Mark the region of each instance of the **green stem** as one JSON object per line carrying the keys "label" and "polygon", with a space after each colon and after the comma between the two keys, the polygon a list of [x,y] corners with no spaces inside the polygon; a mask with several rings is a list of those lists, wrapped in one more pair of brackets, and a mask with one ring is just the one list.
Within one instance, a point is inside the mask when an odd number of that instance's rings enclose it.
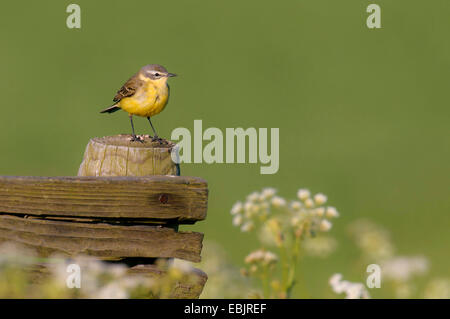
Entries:
{"label": "green stem", "polygon": [[280,251],[280,258],[281,264],[282,276],[281,287],[283,292],[286,292],[287,284],[288,272],[289,268],[289,264],[287,259],[286,248],[283,244],[279,247]]}
{"label": "green stem", "polygon": [[268,265],[264,265],[263,268],[263,273],[261,277],[263,286],[263,294],[264,298],[269,298],[270,296],[269,277]]}
{"label": "green stem", "polygon": [[299,258],[300,246],[300,238],[299,236],[295,236],[292,259],[292,264],[290,268],[289,269],[289,274],[287,283],[286,288],[286,294],[288,298],[290,297],[292,288],[293,288],[296,283],[295,279],[296,275],[296,272]]}

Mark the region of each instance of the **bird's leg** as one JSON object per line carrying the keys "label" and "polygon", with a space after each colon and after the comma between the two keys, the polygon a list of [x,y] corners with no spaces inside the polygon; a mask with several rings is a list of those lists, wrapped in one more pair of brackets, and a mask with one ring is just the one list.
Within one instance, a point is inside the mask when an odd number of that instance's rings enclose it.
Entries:
{"label": "bird's leg", "polygon": [[152,141],[155,141],[160,140],[162,139],[158,137],[155,129],[154,128],[152,123],[150,117],[147,117],[148,120],[150,124],[153,131],[154,135],[152,139]]}
{"label": "bird's leg", "polygon": [[129,116],[131,124],[132,130],[132,137],[130,141],[137,141],[142,143],[144,141],[140,139],[140,138],[135,135],[134,125],[133,123],[132,114],[129,115]]}

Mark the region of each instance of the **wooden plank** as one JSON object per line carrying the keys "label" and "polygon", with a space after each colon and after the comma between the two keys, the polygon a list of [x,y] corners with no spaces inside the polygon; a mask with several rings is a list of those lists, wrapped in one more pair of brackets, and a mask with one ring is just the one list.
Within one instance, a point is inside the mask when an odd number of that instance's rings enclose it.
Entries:
{"label": "wooden plank", "polygon": [[[169,297],[169,298],[174,299],[197,299],[202,292],[208,278],[208,276],[201,270],[196,268],[192,268],[190,274],[190,280],[186,282],[180,281],[176,284]],[[166,275],[166,272],[161,270],[155,265],[137,265],[130,268],[128,272],[133,275],[140,275],[147,276],[151,278],[159,279]]]}
{"label": "wooden plank", "polygon": [[[184,280],[182,279],[176,282],[168,297],[171,299],[198,299],[208,278],[208,276],[202,271],[196,268],[192,268],[189,275],[189,280]],[[128,269],[128,274],[131,276],[143,276],[159,280],[163,278],[168,273],[153,264],[139,264]],[[50,266],[44,262],[30,265],[25,269],[30,275],[31,283],[38,285],[42,284],[51,274],[50,267],[55,267],[55,262]]]}
{"label": "wooden plank", "polygon": [[52,216],[64,216],[98,218],[148,219],[167,220],[175,220],[180,223],[192,223],[206,218],[208,189],[206,181],[198,177],[166,176],[135,177],[28,177],[0,176],[0,212],[22,214]]}
{"label": "wooden plank", "polygon": [[40,254],[47,256],[53,253],[59,253],[70,256],[85,254],[110,259],[115,259],[133,257],[144,257],[153,258],[157,257],[170,258],[179,258],[195,262],[201,261],[200,255],[202,246],[203,234],[195,232],[177,232],[172,229],[159,226],[123,226],[104,224],[81,223],[24,218],[2,214],[0,218],[0,242],[11,241],[32,247],[37,248]]}

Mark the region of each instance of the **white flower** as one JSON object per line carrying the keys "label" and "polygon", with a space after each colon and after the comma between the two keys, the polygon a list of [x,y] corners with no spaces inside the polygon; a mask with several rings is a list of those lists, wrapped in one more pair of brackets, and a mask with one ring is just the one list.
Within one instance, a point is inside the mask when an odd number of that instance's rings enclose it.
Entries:
{"label": "white flower", "polygon": [[278,208],[280,207],[284,207],[286,204],[286,200],[278,196],[276,196],[272,198],[271,202],[273,206]]}
{"label": "white flower", "polygon": [[235,203],[232,208],[231,210],[231,214],[233,215],[240,214],[238,213],[242,212],[243,208],[243,204],[239,201],[240,202]]}
{"label": "white flower", "polygon": [[412,276],[417,275],[422,275],[428,271],[428,260],[424,257],[419,256],[409,257],[401,257],[392,258],[385,261],[381,264],[382,272],[384,277],[392,280],[401,281],[408,281]]}
{"label": "white flower", "polygon": [[258,212],[259,208],[259,205],[251,202],[247,202],[244,207],[245,207],[245,214],[244,212],[245,217],[250,219],[251,218],[255,216]]}
{"label": "white flower", "polygon": [[369,294],[362,283],[353,283],[348,281],[342,280],[342,274],[335,274],[330,278],[329,283],[333,291],[338,294],[345,293],[346,295],[346,299],[362,299],[360,298],[366,299],[371,298]]}
{"label": "white flower", "polygon": [[306,189],[299,189],[297,193],[298,198],[303,201],[309,198],[310,196],[310,191]]}
{"label": "white flower", "polygon": [[317,205],[323,205],[327,200],[327,196],[323,195],[325,194],[319,193],[314,196],[314,201],[315,201]]}
{"label": "white flower", "polygon": [[394,254],[395,250],[390,238],[389,233],[383,228],[367,220],[361,219],[353,222],[352,223],[349,228],[355,242],[363,254],[365,259],[370,260],[385,260],[391,258]]}
{"label": "white flower", "polygon": [[255,192],[251,193],[251,194],[247,196],[247,200],[251,202],[257,201],[258,200],[260,195],[259,194],[258,192]]}
{"label": "white flower", "polygon": [[232,221],[232,224],[235,226],[239,226],[241,225],[243,221],[243,217],[241,215],[238,215],[234,216],[234,217]]}
{"label": "white flower", "polygon": [[263,263],[267,265],[270,264],[275,263],[278,259],[277,255],[271,252],[260,249],[252,252],[245,258],[245,263],[250,264],[259,262]]}
{"label": "white flower", "polygon": [[115,277],[117,278],[120,277],[125,276],[127,272],[127,267],[123,264],[118,264],[116,265],[110,265],[109,270],[110,274]]}
{"label": "white flower", "polygon": [[334,292],[339,294],[343,292],[344,291],[343,287],[340,283],[342,279],[342,275],[343,274],[337,273],[333,275],[332,276],[329,280],[329,283],[332,288],[332,289]]}
{"label": "white flower", "polygon": [[268,264],[276,262],[278,259],[277,255],[271,252],[265,252],[264,261],[264,262]]}
{"label": "white flower", "polygon": [[327,220],[325,220],[325,219],[321,221],[319,226],[319,230],[323,232],[325,232],[329,231],[332,227],[332,223]]}
{"label": "white flower", "polygon": [[349,286],[346,291],[346,299],[368,299],[369,297],[369,295],[367,291],[362,283],[354,283],[350,285]]}
{"label": "white flower", "polygon": [[117,282],[113,282],[109,283],[105,286],[99,289],[96,293],[96,294],[95,298],[102,299],[125,299],[129,297],[127,291],[121,287],[120,286]]}
{"label": "white flower", "polygon": [[326,213],[326,217],[329,218],[334,218],[339,217],[339,214],[335,207],[330,207],[332,206],[328,207],[327,206]]}
{"label": "white flower", "polygon": [[251,222],[247,222],[241,226],[241,231],[244,232],[248,232],[252,230],[253,230],[254,226],[255,225]]}
{"label": "white flower", "polygon": [[275,195],[276,191],[274,188],[264,188],[261,193],[260,199],[263,200],[268,199]]}
{"label": "white flower", "polygon": [[325,213],[325,208],[323,207],[318,207],[320,208],[316,208],[314,212],[317,217],[323,217]]}
{"label": "white flower", "polygon": [[248,201],[246,202],[245,202],[244,206],[244,210],[247,211],[251,210],[251,209],[254,205],[252,202]]}
{"label": "white flower", "polygon": [[297,201],[292,201],[290,205],[291,209],[295,210],[299,210],[300,209],[302,205],[301,202]]}
{"label": "white flower", "polygon": [[251,252],[245,259],[245,263],[249,264],[250,263],[256,262],[264,259],[264,255],[265,255],[263,250],[258,250]]}
{"label": "white flower", "polygon": [[185,274],[188,274],[194,270],[194,268],[191,263],[180,259],[175,258],[171,265],[170,265],[169,269],[175,269]]}
{"label": "white flower", "polygon": [[305,207],[308,208],[312,208],[314,205],[314,203],[312,199],[308,198],[304,201],[305,203]]}
{"label": "white flower", "polygon": [[299,216],[295,216],[294,217],[293,216],[291,220],[291,224],[292,226],[296,226],[300,223],[301,219]]}

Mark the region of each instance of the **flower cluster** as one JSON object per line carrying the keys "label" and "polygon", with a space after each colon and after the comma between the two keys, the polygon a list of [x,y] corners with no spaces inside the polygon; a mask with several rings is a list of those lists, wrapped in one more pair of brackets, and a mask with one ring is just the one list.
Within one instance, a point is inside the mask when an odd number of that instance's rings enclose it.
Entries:
{"label": "flower cluster", "polygon": [[249,266],[249,271],[244,269],[240,272],[245,275],[249,275],[264,276],[268,274],[266,273],[274,270],[274,267],[278,260],[278,256],[270,251],[266,251],[262,249],[260,249],[250,253],[245,259],[245,263]]}
{"label": "flower cluster", "polygon": [[266,251],[261,249],[251,252],[245,259],[245,263],[253,265],[254,264],[261,264],[266,266],[271,265],[277,262],[278,258],[277,255],[269,251]]}
{"label": "flower cluster", "polygon": [[[297,193],[297,199],[290,201],[277,195],[275,188],[265,188],[260,192],[254,192],[247,196],[246,201],[235,203],[231,210],[232,220],[233,225],[240,228],[242,232],[258,231],[260,241],[263,246],[275,246],[278,250],[277,254],[270,252],[265,249],[256,250],[248,255],[245,260],[248,269],[242,273],[260,278],[263,285],[264,297],[273,297],[288,298],[296,280],[296,269],[300,254],[301,243],[306,240],[310,241],[307,246],[311,252],[315,249],[320,254],[324,255],[334,250],[335,243],[331,240],[325,240],[315,246],[312,242],[318,233],[327,232],[331,229],[333,219],[339,216],[338,210],[331,206],[326,206],[327,198],[324,194],[319,193],[314,195],[307,189],[300,189]],[[274,269],[279,264],[281,275],[281,280],[271,278],[275,274]]]}
{"label": "flower cluster", "polygon": [[[276,195],[276,190],[272,188],[265,188],[260,193],[254,192],[247,197],[245,202],[236,202],[230,211],[233,216],[233,225],[240,228],[243,232],[252,231],[260,225],[268,221],[268,228],[288,227],[292,227],[296,229],[298,233],[308,233],[313,236],[318,232],[326,232],[330,230],[332,226],[331,220],[339,216],[338,210],[331,206],[323,206],[327,201],[327,197],[323,194],[319,193],[312,196],[309,190],[305,189],[298,190],[297,194],[298,200],[294,200],[289,202],[285,199]],[[273,216],[280,212],[284,215]],[[272,220],[276,217],[276,221]]]}
{"label": "flower cluster", "polygon": [[349,227],[350,233],[359,249],[360,248],[362,255],[360,262],[362,262],[361,268],[369,263],[375,263],[380,265],[382,278],[382,285],[392,292],[393,297],[398,298],[430,297],[435,298],[447,298],[450,287],[448,279],[434,279],[423,289],[419,289],[416,284],[415,279],[420,276],[424,276],[428,271],[430,266],[429,260],[423,256],[401,256],[395,255],[395,246],[391,241],[389,232],[382,227],[368,220],[361,219],[353,222]]}
{"label": "flower cluster", "polygon": [[425,274],[428,270],[428,261],[425,257],[421,256],[415,256],[411,257],[403,256],[399,256],[397,257],[391,258],[382,262],[381,266],[383,277],[386,279],[404,282],[410,280],[413,276]]}
{"label": "flower cluster", "polygon": [[[38,258],[33,251],[14,244],[2,244],[0,248],[0,298],[85,298],[108,299],[139,298],[172,298],[180,289],[180,282],[184,285],[193,283],[198,278],[192,275],[191,268],[188,264],[175,262],[170,264],[163,262],[157,265],[159,275],[154,278],[144,275],[128,272],[129,268],[119,263],[101,261],[89,256],[79,256],[70,260],[62,256],[54,255],[48,258]],[[71,277],[68,271],[68,265],[77,265],[81,271],[79,283],[74,278],[73,284],[81,289],[68,289],[68,281]],[[39,268],[41,263],[45,263],[48,271],[43,272],[37,284],[32,283]]]}
{"label": "flower cluster", "polygon": [[395,250],[390,238],[390,234],[383,228],[366,219],[360,219],[353,222],[349,227],[350,234],[356,244],[360,249],[366,262],[370,263],[377,262],[390,258],[394,255]]}
{"label": "flower cluster", "polygon": [[142,284],[149,285],[149,282],[142,278],[133,277],[127,276],[127,269],[124,264],[106,263],[90,257],[84,256],[80,256],[74,259],[68,260],[59,256],[52,256],[53,263],[50,266],[51,275],[50,280],[55,288],[55,291],[63,291],[67,289],[66,284],[68,277],[67,269],[70,264],[75,264],[79,266],[81,271],[80,281],[80,289],[71,289],[74,294],[72,297],[107,299],[122,299],[129,298],[132,291],[138,286]]}
{"label": "flower cluster", "polygon": [[344,280],[342,280],[342,274],[335,274],[330,278],[329,283],[335,293],[339,294],[346,293],[346,299],[369,299],[370,295],[362,283],[355,283]]}
{"label": "flower cluster", "polygon": [[324,206],[327,201],[327,197],[323,194],[320,193],[316,194],[312,197],[309,190],[305,189],[300,189],[297,193],[298,201],[291,202],[290,207],[293,213],[291,220],[292,225],[300,230],[309,232],[313,236],[318,232],[328,232],[332,226],[331,220],[340,216],[338,212],[333,206]]}
{"label": "flower cluster", "polygon": [[[233,217],[233,226],[240,227],[241,231],[246,232],[253,230],[258,222],[264,222],[270,214],[272,207],[280,207],[285,205],[285,200],[275,195],[276,191],[272,188],[266,188],[261,193],[255,192],[247,196],[245,203],[239,202],[235,203],[231,210]],[[274,205],[271,205],[273,201]]]}

